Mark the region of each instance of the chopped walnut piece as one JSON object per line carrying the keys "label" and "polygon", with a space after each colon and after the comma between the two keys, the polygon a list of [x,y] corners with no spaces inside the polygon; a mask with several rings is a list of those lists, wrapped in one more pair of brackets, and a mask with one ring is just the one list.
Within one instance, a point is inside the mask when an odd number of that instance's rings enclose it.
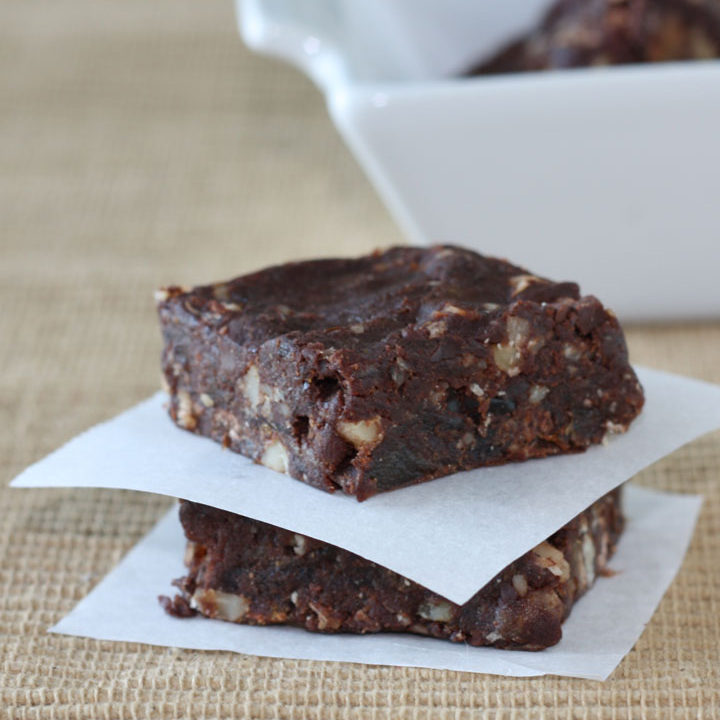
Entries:
{"label": "chopped walnut piece", "polygon": [[340,421],[337,426],[338,434],[359,449],[376,443],[380,440],[382,431],[382,421],[378,416],[370,419],[355,421]]}
{"label": "chopped walnut piece", "polygon": [[278,440],[273,440],[266,448],[260,460],[261,463],[267,467],[278,472],[287,473],[289,466],[289,459],[287,451],[283,444]]}

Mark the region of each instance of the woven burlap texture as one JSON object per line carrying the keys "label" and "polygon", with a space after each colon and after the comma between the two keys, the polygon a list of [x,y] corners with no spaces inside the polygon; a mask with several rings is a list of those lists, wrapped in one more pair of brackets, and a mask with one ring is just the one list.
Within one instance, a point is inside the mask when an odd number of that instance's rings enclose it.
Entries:
{"label": "woven burlap texture", "polygon": [[[0,453],[2,472],[0,505],[0,718],[434,718],[460,720],[481,714],[499,718],[586,718],[717,717],[720,713],[720,574],[720,436],[706,436],[642,474],[638,481],[654,487],[705,494],[706,502],[684,567],[637,645],[606,684],[558,678],[516,679],[438,671],[268,659],[217,652],[194,652],[48,635],[45,629],[66,614],[154,524],[170,501],[141,493],[84,490],[20,491],[4,487],[12,476],[81,430],[147,396],[158,387],[160,345],[151,294],[158,284],[208,282],[289,258],[361,252],[402,239],[327,119],[320,96],[300,75],[277,62],[249,55],[236,36],[230,0],[26,1],[0,4]],[[629,338],[634,361],[720,382],[720,324],[630,329]]]}

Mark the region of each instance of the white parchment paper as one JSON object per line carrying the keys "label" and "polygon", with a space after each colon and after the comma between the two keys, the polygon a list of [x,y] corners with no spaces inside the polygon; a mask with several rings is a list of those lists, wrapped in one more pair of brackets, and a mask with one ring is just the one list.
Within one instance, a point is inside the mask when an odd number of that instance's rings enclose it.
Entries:
{"label": "white parchment paper", "polygon": [[605,680],[639,637],[679,567],[690,539],[701,501],[700,497],[664,494],[632,486],[626,489],[625,506],[629,522],[611,566],[617,573],[611,577],[600,577],[587,595],[579,600],[563,627],[563,638],[558,645],[538,653],[479,648],[405,634],[354,635],[322,635],[284,627],[250,627],[202,618],[177,619],[164,614],[156,596],[173,592],[168,579],[183,575],[182,559],[185,541],[174,508],[78,606],[50,631],[69,635],[207,650],[228,650],[263,656],[424,667],[519,676],[550,674]]}
{"label": "white parchment paper", "polygon": [[207,440],[176,428],[163,409],[164,396],[160,393],[110,421],[92,428],[22,473],[11,484],[16,487],[105,487],[148,491],[196,501],[290,529],[340,546],[398,572],[461,605],[504,567],[557,530],[594,501],[664,455],[700,435],[720,426],[720,387],[666,373],[644,369],[637,371],[646,391],[646,407],[629,432],[579,454],[473,470],[374,497],[362,503],[338,493],[330,495],[256,464]]}

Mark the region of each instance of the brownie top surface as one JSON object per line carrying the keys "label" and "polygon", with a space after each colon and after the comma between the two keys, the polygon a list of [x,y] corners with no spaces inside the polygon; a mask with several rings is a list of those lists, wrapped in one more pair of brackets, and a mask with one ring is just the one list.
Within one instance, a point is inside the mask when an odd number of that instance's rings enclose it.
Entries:
{"label": "brownie top surface", "polygon": [[399,247],[353,259],[325,259],[283,264],[221,283],[197,287],[189,291],[173,287],[166,290],[167,298],[183,304],[184,308],[201,322],[228,326],[229,336],[237,342],[259,344],[282,335],[296,334],[322,339],[330,333],[334,336],[345,335],[371,342],[408,328],[421,326],[439,317],[457,315],[479,321],[503,311],[510,304],[519,300],[541,303],[579,296],[578,285],[568,282],[556,283],[533,275],[503,260],[482,256],[472,251],[450,246],[436,246],[428,248]]}

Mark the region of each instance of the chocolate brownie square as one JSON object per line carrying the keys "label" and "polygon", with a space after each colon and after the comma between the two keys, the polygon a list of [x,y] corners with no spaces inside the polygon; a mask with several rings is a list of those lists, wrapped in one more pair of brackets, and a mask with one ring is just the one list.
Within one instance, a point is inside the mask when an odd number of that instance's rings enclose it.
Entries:
{"label": "chocolate brownie square", "polygon": [[560,0],[552,5],[537,27],[522,37],[510,43],[489,59],[478,65],[470,74],[488,74],[581,67],[715,58],[720,57],[720,3],[716,0]]}
{"label": "chocolate brownie square", "polygon": [[284,264],[222,283],[189,289],[170,287],[158,293],[158,306],[164,340],[163,369],[170,396],[169,414],[181,428],[210,437],[258,462],[326,491],[339,489],[362,500],[374,494],[471,468],[583,450],[611,433],[624,431],[643,406],[643,392],[629,363],[624,336],[615,316],[592,296],[581,297],[576,283],[546,280],[508,262],[456,247],[439,246],[430,248],[400,247],[356,259],[333,259]]}
{"label": "chocolate brownie square", "polygon": [[332,545],[225,511],[190,502],[181,504],[180,518],[188,540],[186,556],[188,575],[175,583],[182,592],[173,599],[160,598],[166,609],[177,616],[189,616],[199,613],[208,617],[255,625],[285,624],[320,632],[352,633],[409,632],[479,646],[532,650],[539,650],[558,643],[562,635],[561,626],[577,599],[591,587],[596,577],[604,572],[623,528],[619,489],[603,497],[545,541],[508,566],[461,607],[392,571]]}

